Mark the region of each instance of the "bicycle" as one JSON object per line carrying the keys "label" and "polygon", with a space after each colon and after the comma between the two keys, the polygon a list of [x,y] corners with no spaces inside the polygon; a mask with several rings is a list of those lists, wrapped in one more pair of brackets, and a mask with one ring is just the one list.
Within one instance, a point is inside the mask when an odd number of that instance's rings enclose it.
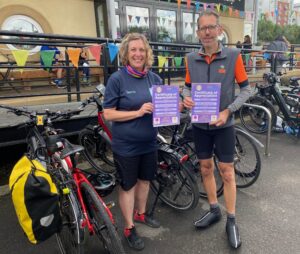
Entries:
{"label": "bicycle", "polygon": [[[250,186],[256,182],[260,174],[261,168],[261,160],[257,145],[264,147],[259,141],[239,126],[235,126],[235,140],[234,163],[234,167],[236,179],[236,184],[237,188],[245,188]],[[186,113],[181,119],[182,125],[181,132],[178,131],[178,127],[174,129],[170,143],[175,144],[183,148],[189,156],[189,158],[192,164],[194,174],[196,174],[198,186],[200,191],[200,197],[207,198],[207,195],[203,185],[203,180],[199,170],[200,166],[196,154],[189,117]],[[217,190],[217,197],[223,194],[223,182],[219,172],[218,161],[217,156],[213,156],[214,164],[214,173],[216,181]]]}
{"label": "bicycle", "polygon": [[[248,102],[252,104],[260,105],[265,106],[269,109],[272,117],[271,125],[272,129],[276,124],[277,117],[276,110],[270,100],[275,101],[279,109],[280,115],[283,119],[283,125],[287,125],[291,128],[294,135],[298,134],[297,135],[298,139],[300,136],[300,96],[296,94],[289,94],[288,98],[292,99],[295,104],[289,105],[286,97],[284,97],[279,89],[276,85],[277,79],[276,74],[272,73],[265,73],[263,77],[266,84],[258,86],[261,93],[254,96],[250,98]],[[239,113],[242,125],[248,130],[255,133],[264,133],[268,130],[267,119],[267,114],[261,109],[257,109],[250,107],[246,106],[242,106]],[[263,96],[260,94],[268,94],[268,97]]]}
{"label": "bicycle", "polygon": [[[187,169],[187,165],[180,159],[183,157],[170,147],[167,149],[168,144],[162,142],[158,142],[158,169],[155,180],[151,184],[152,189],[157,196],[165,203],[173,208],[180,210],[186,210],[194,208],[197,205],[199,197],[193,178]],[[96,102],[98,113],[98,121],[97,125],[90,125],[80,132],[79,139],[80,144],[85,147],[84,155],[87,160],[94,168],[100,172],[103,171],[102,160],[108,164],[113,166],[113,156],[111,150],[111,126],[110,122],[106,121],[103,116],[103,110],[102,99],[106,88],[102,85],[96,86],[97,92],[95,94],[82,103],[82,107],[94,102]],[[115,173],[115,168],[111,168],[110,172]],[[167,178],[172,178],[172,181],[167,182]],[[185,195],[185,199],[179,198]],[[174,191],[175,194],[170,192],[170,190]],[[161,192],[157,192],[160,188]],[[167,194],[167,189],[170,193]],[[174,153],[171,155],[168,153]]]}
{"label": "bicycle", "polygon": [[[111,124],[103,118],[103,109],[102,100],[104,95],[105,89],[104,85],[101,84],[96,87],[97,92],[92,96],[84,101],[81,106],[83,108],[91,103],[96,103],[97,107],[98,115],[98,119],[97,124],[90,124],[80,131],[79,136],[79,144],[83,146],[86,149],[82,152],[85,158],[97,171],[102,172],[115,173],[115,169],[114,165],[113,156],[111,149],[111,141],[112,137],[111,132]],[[107,165],[102,165],[104,161]]]}
{"label": "bicycle", "polygon": [[[60,211],[63,223],[62,228],[56,235],[57,242],[61,253],[74,253],[79,254],[84,253],[86,234],[96,235],[105,249],[114,254],[125,253],[120,239],[117,233],[115,222],[109,207],[112,203],[106,205],[100,196],[106,195],[114,188],[115,182],[113,175],[105,174],[92,174],[80,169],[76,166],[79,152],[83,151],[84,147],[72,144],[68,140],[61,137],[62,130],[54,128],[52,121],[60,119],[67,119],[80,113],[83,109],[78,109],[65,112],[51,112],[47,110],[44,112],[31,112],[24,109],[12,107],[0,104],[0,108],[4,108],[18,116],[24,116],[30,119],[20,126],[28,128],[27,134],[28,154],[31,159],[39,159],[48,171],[57,187],[59,194]],[[98,193],[92,184],[92,181],[98,181]]]}

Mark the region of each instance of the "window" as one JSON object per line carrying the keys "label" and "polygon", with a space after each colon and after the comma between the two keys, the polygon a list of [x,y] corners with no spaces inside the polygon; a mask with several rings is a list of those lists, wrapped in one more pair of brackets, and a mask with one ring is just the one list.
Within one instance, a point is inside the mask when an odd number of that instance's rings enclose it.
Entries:
{"label": "window", "polygon": [[186,42],[191,42],[193,43],[198,42],[197,33],[197,20],[199,16],[199,14],[192,15],[194,14],[192,13],[187,13],[183,12],[183,26],[182,24],[183,30],[183,40]]}
{"label": "window", "polygon": [[128,32],[136,32],[144,34],[148,39],[150,38],[149,19],[149,9],[147,8],[130,6],[126,6],[126,12],[127,28]]}
{"label": "window", "polygon": [[118,15],[116,15],[116,24],[117,34],[117,38],[121,38],[122,36],[121,37],[120,24],[120,16]]}
{"label": "window", "polygon": [[[16,31],[23,32],[39,33],[43,33],[43,30],[41,26],[33,19],[27,16],[23,15],[15,15],[8,17],[3,23],[1,27],[2,30]],[[40,46],[26,45],[13,45],[9,44],[8,47],[13,50],[14,49],[26,49],[30,51],[32,53],[37,52],[40,50]],[[15,37],[11,37],[5,36],[5,38],[9,38],[11,39]]]}
{"label": "window", "polygon": [[164,42],[175,42],[176,40],[176,13],[175,11],[163,10],[157,10],[157,41]]}

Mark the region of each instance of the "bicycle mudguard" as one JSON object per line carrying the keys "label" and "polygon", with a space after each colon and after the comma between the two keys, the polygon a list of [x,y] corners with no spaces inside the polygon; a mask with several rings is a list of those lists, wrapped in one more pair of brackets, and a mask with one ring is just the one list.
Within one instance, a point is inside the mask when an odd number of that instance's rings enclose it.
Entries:
{"label": "bicycle mudguard", "polygon": [[235,128],[242,132],[250,138],[257,144],[262,148],[264,148],[264,144],[259,141],[258,139],[253,136],[248,132],[240,126],[235,126]]}

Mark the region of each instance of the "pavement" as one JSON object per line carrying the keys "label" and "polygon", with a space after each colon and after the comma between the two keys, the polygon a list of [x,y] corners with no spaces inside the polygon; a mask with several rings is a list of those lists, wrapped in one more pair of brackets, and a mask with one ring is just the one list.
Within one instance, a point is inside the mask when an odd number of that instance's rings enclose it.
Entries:
{"label": "pavement", "polygon": [[[223,197],[219,199],[223,216],[222,221],[203,231],[194,230],[192,222],[208,209],[207,200],[200,199],[197,207],[193,210],[182,212],[176,211],[159,202],[155,214],[156,218],[161,222],[161,228],[157,229],[149,228],[143,225],[137,225],[137,230],[144,239],[147,247],[139,253],[150,254],[162,253],[183,254],[187,253],[192,254],[204,253],[208,254],[225,253],[241,253],[245,254],[274,253],[278,254],[287,253],[300,253],[300,219],[299,215],[300,207],[300,194],[299,190],[300,182],[300,173],[299,169],[300,161],[299,155],[300,149],[300,142],[285,134],[274,133],[271,139],[270,157],[265,157],[260,149],[262,160],[262,172],[256,183],[248,188],[238,190],[237,201],[237,219],[243,243],[240,249],[232,250],[228,245],[225,231],[226,215]],[[30,244],[23,234],[16,217],[11,201],[10,195],[0,196],[0,253],[15,254],[19,253],[26,254],[58,254],[59,251],[54,237],[36,246]],[[117,204],[112,210],[117,222],[121,236],[122,221],[115,191],[106,198],[107,201],[112,200]],[[91,238],[86,254],[106,253],[96,246],[96,242]],[[128,254],[138,253],[127,247],[125,240],[122,238]],[[256,136],[263,142],[265,136]]]}

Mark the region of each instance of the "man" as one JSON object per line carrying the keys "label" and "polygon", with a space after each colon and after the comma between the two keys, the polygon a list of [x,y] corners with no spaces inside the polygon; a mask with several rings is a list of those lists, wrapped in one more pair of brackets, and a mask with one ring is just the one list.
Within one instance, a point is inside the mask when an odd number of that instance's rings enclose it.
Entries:
{"label": "man", "polygon": [[[195,146],[198,158],[200,162],[204,186],[207,193],[210,206],[210,210],[196,221],[193,223],[197,229],[204,229],[217,222],[221,219],[221,211],[218,204],[216,193],[216,185],[214,175],[213,153],[216,154],[219,160],[219,167],[221,176],[224,183],[224,197],[227,214],[226,230],[229,243],[233,248],[238,248],[241,244],[240,236],[235,218],[236,188],[234,173],[233,159],[235,139],[233,114],[249,97],[251,92],[241,55],[238,49],[225,48],[218,41],[218,36],[222,33],[222,29],[219,23],[219,18],[218,14],[211,10],[206,10],[201,13],[197,21],[198,25],[198,29],[197,34],[202,44],[199,52],[193,52],[188,54],[186,60],[186,81],[183,92],[184,100],[183,102],[185,107],[190,109],[195,105],[191,98],[191,83],[221,83],[220,108],[219,116],[217,120],[209,123],[201,124],[193,124],[193,130]],[[240,88],[240,94],[235,98],[235,89],[234,80],[236,80]]]}
{"label": "man", "polygon": [[[56,73],[56,78],[55,80],[50,83],[54,85],[55,85],[59,88],[65,88],[65,86],[63,86],[62,77],[63,68],[57,68],[61,65],[58,61],[63,59],[63,55],[55,46],[51,46],[43,45],[40,50],[41,52],[44,51],[55,51],[53,58],[52,65],[53,66],[57,67],[56,68],[43,68],[46,70],[50,72]],[[42,67],[43,66],[45,65],[41,57],[40,59]]]}

